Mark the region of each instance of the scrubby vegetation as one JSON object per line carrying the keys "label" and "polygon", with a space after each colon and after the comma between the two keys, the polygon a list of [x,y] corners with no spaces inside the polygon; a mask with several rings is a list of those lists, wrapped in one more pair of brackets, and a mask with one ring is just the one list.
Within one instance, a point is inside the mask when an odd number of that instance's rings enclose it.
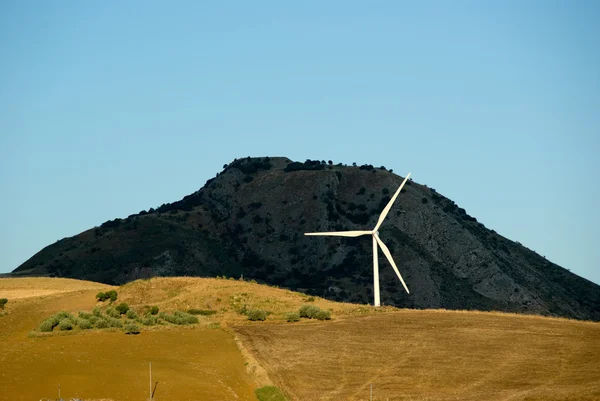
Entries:
{"label": "scrubby vegetation", "polygon": [[106,316],[114,318],[120,318],[120,312],[118,312],[115,308],[111,307],[108,307],[105,311]]}
{"label": "scrubby vegetation", "polygon": [[6,304],[8,303],[8,299],[6,298],[0,298],[0,310],[3,310],[4,309]]}
{"label": "scrubby vegetation", "polygon": [[78,319],[77,321],[77,325],[78,325],[80,329],[85,330],[91,329],[93,326],[93,325],[89,320],[83,319]]}
{"label": "scrubby vegetation", "polygon": [[259,309],[251,309],[247,311],[248,320],[255,321],[265,321],[268,314],[267,311]]}
{"label": "scrubby vegetation", "polygon": [[170,314],[165,312],[160,312],[160,318],[170,323],[178,325],[184,325],[198,323],[198,318],[191,314],[185,312],[179,311],[175,311]]}
{"label": "scrubby vegetation", "polygon": [[289,312],[291,313],[287,313],[285,316],[287,322],[295,322],[300,321],[300,317],[299,313],[295,312]]}
{"label": "scrubby vegetation", "polygon": [[58,325],[61,331],[73,330],[73,323],[69,318],[65,318],[61,320]]}
{"label": "scrubby vegetation", "polygon": [[315,314],[314,318],[315,318],[318,320],[330,320],[331,316],[331,312],[327,310],[320,310]]}
{"label": "scrubby vegetation", "polygon": [[[148,326],[162,325],[166,324],[185,325],[194,324],[199,322],[198,318],[192,314],[182,311],[164,312],[158,313],[158,306],[140,308],[137,312],[129,307],[125,302],[114,307],[109,306],[105,308],[95,307],[91,313],[83,311],[78,312],[77,317],[67,312],[60,312],[46,319],[38,326],[37,331],[42,332],[53,332],[57,326],[62,331],[74,330],[78,329],[82,330],[116,328],[122,328],[126,334],[136,334],[140,332],[139,325]],[[211,310],[192,310],[201,315],[210,315],[216,312]]]}
{"label": "scrubby vegetation", "polygon": [[121,303],[115,307],[115,309],[120,315],[124,315],[125,314],[129,311],[129,307],[128,304],[124,303]]}
{"label": "scrubby vegetation", "polygon": [[146,326],[153,326],[159,324],[159,321],[157,317],[153,315],[150,315],[146,316],[141,319],[141,323]]}
{"label": "scrubby vegetation", "polygon": [[274,386],[265,386],[255,390],[255,394],[259,401],[287,401],[287,399],[280,389]]}
{"label": "scrubby vegetation", "polygon": [[116,301],[117,297],[117,292],[113,290],[111,290],[107,292],[100,292],[96,295],[96,299],[100,302],[103,302],[110,299],[111,303]]}
{"label": "scrubby vegetation", "polygon": [[330,320],[332,314],[327,310],[323,310],[318,307],[314,305],[303,305],[299,310],[299,317],[311,319],[324,320]]}
{"label": "scrubby vegetation", "polygon": [[125,324],[123,330],[125,333],[126,334],[139,334],[140,332],[138,325],[133,322],[129,322]]}
{"label": "scrubby vegetation", "polygon": [[303,318],[307,318],[311,319],[315,317],[315,316],[320,310],[320,308],[314,305],[303,305],[299,310],[299,316]]}

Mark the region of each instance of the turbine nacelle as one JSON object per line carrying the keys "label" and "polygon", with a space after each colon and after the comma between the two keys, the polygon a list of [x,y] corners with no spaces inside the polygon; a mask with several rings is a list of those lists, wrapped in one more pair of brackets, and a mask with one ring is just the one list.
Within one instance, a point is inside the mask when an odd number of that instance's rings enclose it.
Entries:
{"label": "turbine nacelle", "polygon": [[366,235],[371,235],[373,239],[373,253],[374,275],[374,306],[380,306],[379,289],[378,255],[377,254],[379,246],[391,265],[407,293],[410,293],[393,259],[389,250],[379,237],[379,229],[401,191],[411,174],[409,173],[381,213],[376,225],[373,230],[332,232],[327,232],[305,233],[308,236],[329,236],[356,237]]}

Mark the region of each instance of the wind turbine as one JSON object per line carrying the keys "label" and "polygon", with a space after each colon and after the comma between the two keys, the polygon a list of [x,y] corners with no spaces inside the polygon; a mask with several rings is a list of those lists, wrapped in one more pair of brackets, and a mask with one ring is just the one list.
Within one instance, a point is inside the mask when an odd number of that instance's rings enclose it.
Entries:
{"label": "wind turbine", "polygon": [[329,236],[356,237],[366,235],[372,235],[373,257],[373,268],[374,290],[374,306],[379,307],[380,305],[379,272],[378,263],[378,246],[379,246],[387,258],[407,293],[410,293],[395,263],[389,250],[379,237],[378,231],[392,206],[411,174],[409,173],[391,199],[383,210],[374,229],[370,231],[353,231],[331,232],[327,232],[305,233],[306,236]]}

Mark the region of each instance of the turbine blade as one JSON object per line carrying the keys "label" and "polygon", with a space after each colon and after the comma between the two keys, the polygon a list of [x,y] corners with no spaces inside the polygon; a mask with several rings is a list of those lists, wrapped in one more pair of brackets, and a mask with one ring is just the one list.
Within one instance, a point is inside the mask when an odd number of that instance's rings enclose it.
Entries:
{"label": "turbine blade", "polygon": [[404,180],[401,185],[391,199],[383,210],[379,218],[376,226],[373,231],[373,232],[377,232],[391,208],[396,199],[400,193],[403,187],[407,181],[411,174],[412,173],[409,173]]}
{"label": "turbine blade", "polygon": [[381,240],[376,233],[375,235],[374,233],[374,237],[382,250],[386,257],[390,263],[405,289],[407,293],[410,293],[397,267],[388,248],[387,247]]}
{"label": "turbine blade", "polygon": [[370,231],[345,231],[341,232],[323,232],[309,233],[305,233],[306,236],[331,236],[352,237],[356,237],[364,235],[372,234],[372,232]]}

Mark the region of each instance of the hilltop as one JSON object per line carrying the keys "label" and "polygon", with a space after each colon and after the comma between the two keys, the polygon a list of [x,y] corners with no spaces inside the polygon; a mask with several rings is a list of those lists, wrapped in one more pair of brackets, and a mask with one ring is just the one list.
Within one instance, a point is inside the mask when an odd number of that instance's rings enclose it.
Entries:
{"label": "hilltop", "polygon": [[[121,284],[140,278],[163,276],[242,277],[338,301],[361,303],[372,302],[372,263],[371,242],[362,238],[311,238],[303,236],[303,232],[366,229],[373,227],[379,214],[403,178],[382,166],[349,166],[322,161],[293,162],[285,157],[236,159],[201,188],[179,201],[106,222],[82,233],[47,246],[16,269],[12,276],[45,275],[86,279],[111,284]],[[494,310],[600,320],[600,286],[571,273],[518,243],[510,240],[487,228],[455,203],[432,188],[409,180],[380,231],[380,236],[390,249],[411,291],[406,295],[384,257],[380,259],[382,303],[399,307]]]}

